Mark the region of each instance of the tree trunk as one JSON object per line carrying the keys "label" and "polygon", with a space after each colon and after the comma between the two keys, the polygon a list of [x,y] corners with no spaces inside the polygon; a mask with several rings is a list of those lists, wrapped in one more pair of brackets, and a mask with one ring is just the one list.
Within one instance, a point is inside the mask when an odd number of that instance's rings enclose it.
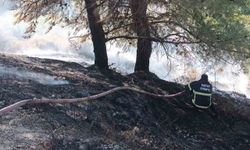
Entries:
{"label": "tree trunk", "polygon": [[147,12],[148,0],[131,0],[130,3],[130,5],[132,13],[132,17],[134,25],[134,27],[133,27],[138,37],[139,37],[137,43],[137,54],[135,67],[134,71],[140,71],[149,72],[149,62],[152,51],[152,42],[150,39],[150,32],[148,20],[146,10]]}
{"label": "tree trunk", "polygon": [[89,26],[91,33],[94,50],[95,58],[95,65],[99,67],[101,69],[108,69],[108,60],[106,47],[106,43],[104,31],[102,25],[102,24],[100,21],[100,17],[97,6],[96,0],[85,0],[86,7],[89,25]]}

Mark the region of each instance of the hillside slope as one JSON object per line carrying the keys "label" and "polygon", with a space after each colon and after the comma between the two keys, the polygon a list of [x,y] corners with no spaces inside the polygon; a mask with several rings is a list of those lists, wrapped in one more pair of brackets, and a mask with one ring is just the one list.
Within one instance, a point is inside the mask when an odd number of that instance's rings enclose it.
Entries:
{"label": "hillside slope", "polygon": [[[119,91],[94,101],[87,101],[82,103],[62,105],[60,104],[55,105],[47,104],[23,107],[0,118],[0,149],[8,150],[17,149],[30,149],[43,150],[58,149],[65,150],[72,149],[76,150],[95,149],[136,149],[205,149],[223,149],[227,150],[240,149],[250,149],[250,105],[248,99],[239,99],[233,98],[223,92],[217,92],[213,98],[216,104],[216,109],[219,114],[217,118],[212,116],[208,111],[198,111],[188,104],[183,96],[169,99],[164,99],[156,98],[130,91]],[[31,58],[19,56],[14,56],[0,55],[0,108],[24,99],[35,98],[73,98],[84,97],[102,92],[115,87],[127,85],[148,91],[153,93],[164,94],[170,94],[182,91],[184,86],[159,79],[153,74],[147,75],[140,73],[124,76],[112,71],[100,72],[94,67],[85,68],[78,64],[46,59]]]}

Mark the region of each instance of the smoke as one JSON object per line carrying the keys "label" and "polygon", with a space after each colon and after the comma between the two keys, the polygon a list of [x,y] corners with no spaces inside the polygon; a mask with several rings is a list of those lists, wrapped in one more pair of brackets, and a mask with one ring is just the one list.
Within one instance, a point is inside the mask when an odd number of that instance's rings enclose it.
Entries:
{"label": "smoke", "polygon": [[234,91],[245,94],[246,96],[250,98],[249,83],[249,78],[247,74],[245,74],[240,65],[220,64],[219,64],[215,66],[214,67],[209,73],[211,77],[211,79],[214,83],[214,84],[218,89],[222,89],[228,91]]}
{"label": "smoke", "polygon": [[74,49],[68,40],[69,29],[56,26],[47,34],[45,34],[47,29],[45,25],[39,25],[37,29],[37,33],[29,39],[25,39],[23,38],[25,30],[26,24],[22,23],[14,25],[15,18],[13,17],[14,12],[8,10],[8,3],[4,1],[0,1],[0,4],[5,4],[0,6],[0,23],[1,21],[0,28],[0,52],[3,53],[23,55],[38,57],[43,58],[48,58],[62,60],[78,62],[86,61],[89,63],[93,63],[94,56],[92,50],[92,45],[90,41],[88,41],[81,46],[81,49],[77,50]]}
{"label": "smoke", "polygon": [[[71,61],[80,63],[84,62],[92,65],[94,61],[94,55],[91,41],[88,41],[81,45],[80,49],[75,49],[68,40],[68,36],[70,29],[56,26],[50,32],[46,34],[45,25],[39,25],[37,32],[34,36],[29,39],[24,39],[23,37],[25,30],[26,23],[21,23],[17,25],[13,25],[15,19],[13,16],[13,12],[9,10],[8,1],[0,0],[0,44],[0,52],[3,53],[23,55],[31,56],[35,57],[55,59],[67,61]],[[228,64],[215,65],[208,69],[207,70],[202,67],[205,65],[198,61],[200,60],[195,61],[184,59],[178,56],[171,58],[154,53],[153,54],[150,60],[150,71],[154,72],[162,79],[184,83],[184,84],[199,78],[202,73],[208,73],[210,81],[212,81],[215,86],[220,89],[230,91],[235,91],[246,94],[250,98],[250,93],[248,89],[248,76],[241,71],[239,66],[236,66]],[[136,53],[135,49],[133,49],[129,52],[123,53],[121,49],[111,45],[107,45],[108,49],[109,64],[118,71],[124,74],[132,73],[134,68]],[[13,68],[11,69],[7,69],[7,73],[11,74],[13,70],[18,77],[27,77],[38,82],[43,84],[50,83],[49,81],[56,81],[54,77],[41,74],[23,71],[19,72]],[[64,82],[58,82],[58,84],[64,84]],[[39,75],[39,78],[34,77]],[[7,68],[2,67],[3,70]]]}
{"label": "smoke", "polygon": [[8,67],[1,65],[0,66],[0,76],[14,76],[18,78],[30,80],[37,82],[44,85],[56,85],[69,84],[69,82],[65,80],[56,79],[56,77],[48,75],[42,73],[38,73],[25,70],[21,70],[13,67]]}

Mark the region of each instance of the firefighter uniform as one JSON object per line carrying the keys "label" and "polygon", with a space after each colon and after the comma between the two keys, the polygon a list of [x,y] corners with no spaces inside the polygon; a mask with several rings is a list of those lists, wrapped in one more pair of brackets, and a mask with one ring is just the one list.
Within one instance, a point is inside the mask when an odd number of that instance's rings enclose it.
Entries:
{"label": "firefighter uniform", "polygon": [[192,104],[198,108],[205,109],[209,108],[212,104],[212,86],[208,81],[208,76],[205,74],[203,74],[200,80],[192,82],[187,85],[188,86],[188,90],[192,99]]}

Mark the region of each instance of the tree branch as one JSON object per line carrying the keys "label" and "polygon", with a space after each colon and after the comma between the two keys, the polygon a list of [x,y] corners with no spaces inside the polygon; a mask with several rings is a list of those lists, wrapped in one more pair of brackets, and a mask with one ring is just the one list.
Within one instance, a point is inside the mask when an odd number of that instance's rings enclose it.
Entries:
{"label": "tree branch", "polygon": [[82,102],[88,100],[95,100],[99,98],[103,97],[109,94],[122,90],[128,90],[151,96],[153,97],[164,98],[171,98],[182,95],[184,92],[184,91],[169,95],[163,95],[151,93],[146,91],[131,87],[124,86],[122,87],[117,87],[107,91],[94,95],[82,98],[66,99],[31,99],[23,100],[8,106],[1,109],[0,110],[0,116],[2,116],[16,109],[25,105],[38,104],[62,104],[77,103]]}
{"label": "tree branch", "polygon": [[117,36],[106,38],[106,42],[113,40],[120,39],[127,39],[132,40],[141,38],[142,39],[148,39],[154,42],[165,43],[178,44],[176,45],[181,44],[194,44],[201,43],[201,41],[200,40],[194,41],[180,41],[168,40],[160,38],[151,37],[135,36],[124,35],[120,36]]}

